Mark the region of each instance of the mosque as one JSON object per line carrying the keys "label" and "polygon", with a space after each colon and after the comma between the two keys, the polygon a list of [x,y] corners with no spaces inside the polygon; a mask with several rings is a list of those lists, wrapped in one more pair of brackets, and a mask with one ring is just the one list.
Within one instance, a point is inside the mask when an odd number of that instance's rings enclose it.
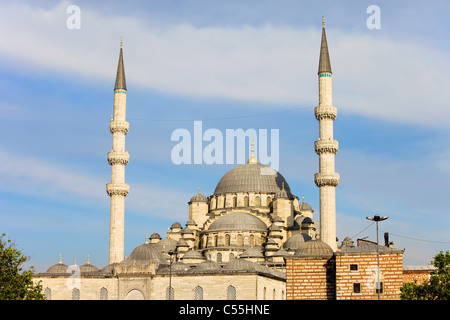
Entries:
{"label": "mosque", "polygon": [[[228,171],[218,182],[213,195],[208,196],[202,195],[199,190],[189,201],[189,213],[184,226],[176,221],[170,227],[165,238],[155,232],[125,258],[124,251],[124,203],[130,187],[125,181],[125,167],[129,160],[129,154],[125,150],[125,137],[129,129],[129,124],[126,120],[126,98],[127,92],[122,43],[120,50],[114,93],[114,114],[109,126],[112,137],[112,149],[107,158],[111,168],[111,183],[107,183],[106,190],[111,199],[110,216],[109,265],[99,269],[88,261],[79,267],[69,266],[59,261],[36,279],[41,281],[47,299],[118,300],[134,299],[151,300],[176,299],[197,300],[206,299],[271,299],[284,300],[296,297],[291,281],[297,281],[292,270],[319,259],[321,269],[325,267],[322,279],[325,295],[317,298],[336,298],[336,288],[339,284],[338,267],[343,265],[343,257],[375,253],[373,243],[354,247],[352,240],[347,237],[339,247],[336,236],[336,212],[335,189],[341,177],[335,171],[335,156],[338,150],[338,143],[333,137],[333,125],[338,109],[332,105],[332,74],[324,23],[323,23],[318,75],[319,89],[319,105],[313,110],[319,123],[319,140],[315,141],[315,150],[319,158],[319,171],[314,177],[320,196],[319,221],[314,216],[314,210],[304,200],[293,194],[286,179],[278,172],[259,162],[253,150],[247,162]],[[386,244],[381,251],[401,264],[402,252]],[[335,270],[330,286],[329,281],[330,270]],[[384,281],[388,289],[388,278]]]}

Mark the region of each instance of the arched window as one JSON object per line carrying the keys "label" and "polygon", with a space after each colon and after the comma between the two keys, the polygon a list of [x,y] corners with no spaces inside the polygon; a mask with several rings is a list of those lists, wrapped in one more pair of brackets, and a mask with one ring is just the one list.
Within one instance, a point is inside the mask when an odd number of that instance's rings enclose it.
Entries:
{"label": "arched window", "polygon": [[203,288],[199,286],[197,286],[194,291],[194,300],[203,300]]}
{"label": "arched window", "polygon": [[104,286],[102,289],[101,287],[100,294],[100,300],[108,300],[108,291]]}
{"label": "arched window", "polygon": [[79,300],[80,298],[80,290],[76,288],[75,287],[72,291],[72,300]]}
{"label": "arched window", "polygon": [[271,202],[271,198],[269,197],[268,196],[266,202],[267,200],[267,206],[270,207]]}
{"label": "arched window", "polygon": [[234,260],[234,255],[235,254],[231,253],[229,255],[229,260],[230,262],[233,258]]}
{"label": "arched window", "polygon": [[250,235],[249,240],[249,245],[253,247],[254,245],[255,247],[255,239],[254,235]]}
{"label": "arched window", "polygon": [[174,291],[173,287],[168,287],[166,288],[165,299],[168,300],[174,300]]}
{"label": "arched window", "polygon": [[46,300],[51,300],[51,289],[47,287],[44,291],[44,295]]}
{"label": "arched window", "polygon": [[223,245],[227,246],[230,246],[230,236],[231,235],[227,234],[225,236],[225,244]]}
{"label": "arched window", "polygon": [[248,207],[249,205],[249,200],[248,196],[245,196],[244,199],[244,207]]}
{"label": "arched window", "polygon": [[276,292],[274,288],[273,290],[273,300],[275,300],[276,294]]}
{"label": "arched window", "polygon": [[261,201],[259,196],[256,196],[255,201],[255,205],[256,207],[260,207],[261,205]]}
{"label": "arched window", "polygon": [[220,253],[217,253],[217,263],[221,263],[222,261],[222,253],[218,252]]}
{"label": "arched window", "polygon": [[214,247],[217,247],[218,245],[218,235],[215,235],[214,240]]}
{"label": "arched window", "polygon": [[227,300],[236,300],[236,288],[234,286],[230,285],[229,287],[228,285],[227,292]]}
{"label": "arched window", "polygon": [[237,237],[237,246],[243,246],[244,242],[243,244],[244,240],[242,234],[238,234]]}
{"label": "arched window", "polygon": [[237,198],[235,195],[233,198],[233,207],[237,207]]}

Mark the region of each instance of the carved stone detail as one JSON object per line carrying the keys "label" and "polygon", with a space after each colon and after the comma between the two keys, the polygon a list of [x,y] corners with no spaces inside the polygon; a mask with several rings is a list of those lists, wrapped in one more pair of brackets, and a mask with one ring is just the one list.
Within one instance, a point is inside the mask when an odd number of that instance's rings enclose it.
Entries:
{"label": "carved stone detail", "polygon": [[129,161],[129,153],[127,152],[122,152],[112,151],[108,153],[108,157],[107,157],[109,165],[117,165],[115,164],[123,165],[127,165]]}
{"label": "carved stone detail", "polygon": [[315,179],[315,183],[317,187],[328,186],[332,186],[336,187],[339,183],[340,181],[340,177],[339,173],[316,173],[314,177]]}
{"label": "carved stone detail", "polygon": [[129,130],[129,122],[125,121],[123,121],[111,120],[109,126],[110,132],[114,134],[116,132],[121,132],[126,135]]}
{"label": "carved stone detail", "polygon": [[334,106],[325,106],[321,105],[321,106],[316,107],[314,111],[315,111],[315,116],[317,120],[330,119],[335,120],[337,115],[337,108]]}
{"label": "carved stone detail", "polygon": [[336,154],[338,151],[338,141],[334,140],[317,140],[319,141],[315,141],[315,151],[317,154],[328,153],[332,153]]}
{"label": "carved stone detail", "polygon": [[124,183],[108,183],[106,186],[106,191],[109,196],[116,195],[126,196],[128,194],[129,190],[129,185]]}

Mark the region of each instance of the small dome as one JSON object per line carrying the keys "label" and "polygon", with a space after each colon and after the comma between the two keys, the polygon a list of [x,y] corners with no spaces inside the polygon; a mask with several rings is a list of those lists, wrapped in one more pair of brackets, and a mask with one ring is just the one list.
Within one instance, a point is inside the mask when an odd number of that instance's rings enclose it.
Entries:
{"label": "small dome", "polygon": [[186,252],[181,259],[183,260],[192,259],[198,259],[205,260],[205,258],[199,251],[195,250],[190,250]]}
{"label": "small dome", "polygon": [[282,182],[282,189],[278,191],[275,195],[275,198],[289,198],[288,195],[287,191],[285,189],[284,184],[285,184],[283,180]]}
{"label": "small dome", "polygon": [[145,243],[134,249],[130,256],[125,259],[120,263],[123,265],[131,265],[135,262],[137,264],[142,265],[146,265],[150,263],[167,264],[167,261],[163,254],[158,250],[157,245]]}
{"label": "small dome", "polygon": [[99,270],[98,268],[91,264],[90,265],[90,260],[88,255],[88,258],[87,263],[81,266],[80,267],[80,271],[81,273],[85,273],[98,272]]}
{"label": "small dome", "polygon": [[171,267],[172,271],[177,272],[185,272],[190,271],[190,267],[184,263],[179,261],[173,263]]}
{"label": "small dome", "polygon": [[171,227],[172,228],[182,228],[181,224],[178,222],[174,222]]}
{"label": "small dome", "polygon": [[305,242],[312,240],[312,238],[308,235],[297,232],[289,238],[286,241],[283,245],[284,250],[296,250],[300,248]]}
{"label": "small dome", "polygon": [[161,238],[161,236],[157,233],[153,233],[150,237],[150,239],[156,239],[160,240]]}
{"label": "small dome", "polygon": [[230,213],[220,217],[209,225],[208,231],[258,231],[262,232],[267,231],[267,227],[265,223],[257,217],[247,213],[235,212]]}
{"label": "small dome", "polygon": [[260,266],[256,263],[249,261],[245,259],[237,258],[235,258],[231,260],[224,266],[224,269],[233,270],[243,270],[252,271],[259,270]]}
{"label": "small dome", "polygon": [[187,240],[181,239],[177,242],[177,247],[189,247],[188,243],[185,241]]}
{"label": "small dome", "polygon": [[312,240],[304,243],[295,251],[294,255],[297,256],[332,256],[334,252],[330,246],[324,242],[320,240]]}
{"label": "small dome", "polygon": [[68,266],[67,265],[62,263],[63,262],[60,262],[56,264],[47,269],[46,273],[50,273],[54,274],[59,273],[66,273],[68,268]]}
{"label": "small dome", "polygon": [[209,260],[205,260],[197,265],[195,269],[198,270],[218,270],[222,268],[215,262],[210,260]]}
{"label": "small dome", "polygon": [[238,257],[242,258],[264,258],[264,255],[263,255],[261,250],[253,247],[249,248],[245,251]]}
{"label": "small dome", "polygon": [[160,240],[155,246],[160,252],[164,253],[168,253],[169,251],[173,251],[175,250],[177,245],[177,241],[175,239],[165,238],[167,239]]}
{"label": "small dome", "polygon": [[311,206],[307,203],[304,202],[304,196],[303,199],[302,203],[299,204],[299,210],[302,211],[312,211],[313,213],[313,210]]}
{"label": "small dome", "polygon": [[190,199],[190,202],[206,202],[208,201],[206,196],[203,195],[199,193],[195,195]]}

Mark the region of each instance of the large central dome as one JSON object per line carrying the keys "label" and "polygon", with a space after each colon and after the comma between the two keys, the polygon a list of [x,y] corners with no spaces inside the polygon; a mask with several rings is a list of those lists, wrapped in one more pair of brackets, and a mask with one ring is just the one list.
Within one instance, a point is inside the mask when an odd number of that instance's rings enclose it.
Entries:
{"label": "large central dome", "polygon": [[284,182],[284,188],[287,193],[288,197],[292,196],[289,186],[282,175],[270,167],[259,163],[247,163],[234,168],[227,172],[221,179],[217,185],[215,190],[214,195],[229,193],[246,192],[276,193],[281,190]]}

